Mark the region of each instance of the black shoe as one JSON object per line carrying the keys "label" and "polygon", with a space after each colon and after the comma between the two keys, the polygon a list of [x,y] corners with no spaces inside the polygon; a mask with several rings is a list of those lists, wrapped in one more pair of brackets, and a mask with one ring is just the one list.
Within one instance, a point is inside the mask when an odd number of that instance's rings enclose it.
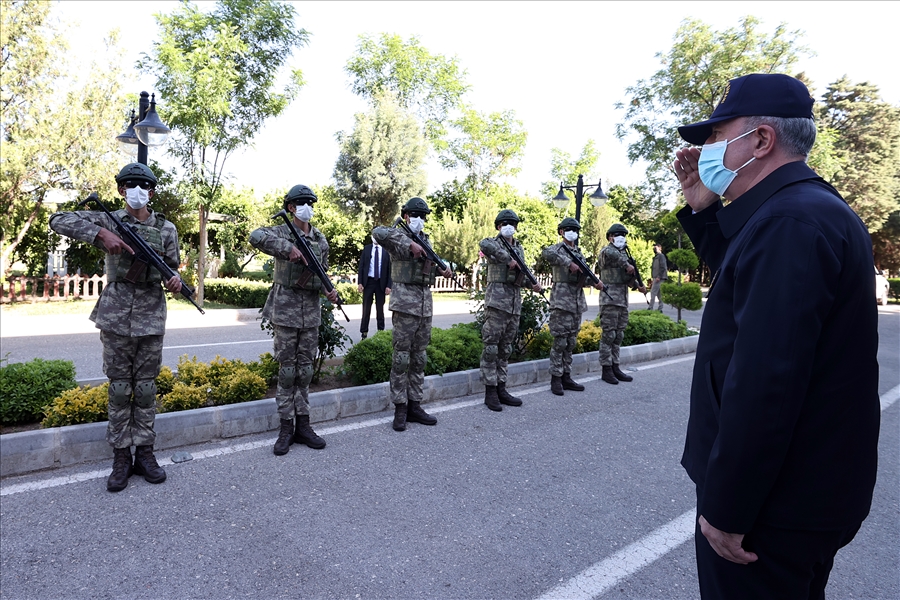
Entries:
{"label": "black shoe", "polygon": [[607,383],[617,385],[619,382],[613,373],[611,366],[602,366],[602,374],[601,379]]}
{"label": "black shoe", "polygon": [[360,339],[363,340],[367,338],[367,332],[361,332],[361,336]]}
{"label": "black shoe", "polygon": [[273,453],[279,456],[287,454],[294,440],[294,430],[293,421],[290,419],[281,419],[281,425],[278,437],[273,448]]}
{"label": "black shoe", "polygon": [[407,422],[416,422],[425,425],[432,426],[437,424],[437,419],[424,411],[420,405],[420,402],[416,401],[409,401],[407,412]]}
{"label": "black shoe", "polygon": [[166,480],[166,473],[159,465],[153,453],[153,446],[137,446],[136,449],[134,463],[134,474],[139,475],[143,475],[146,481],[153,484],[161,483]]}
{"label": "black shoe", "polygon": [[498,382],[497,392],[500,403],[505,405],[517,407],[522,405],[522,400],[510,394],[506,388],[506,382]]}
{"label": "black shoe", "polygon": [[582,385],[576,382],[571,378],[570,373],[563,373],[561,380],[562,386],[564,390],[578,391],[580,392],[585,390],[585,386]]}
{"label": "black shoe", "polygon": [[561,376],[551,376],[551,392],[555,395],[561,396],[564,395],[562,380]]}
{"label": "black shoe", "polygon": [[612,371],[615,378],[621,381],[628,382],[633,381],[633,377],[622,372],[618,364],[612,364]]}
{"label": "black shoe", "polygon": [[319,436],[315,432],[311,427],[309,421],[309,415],[296,415],[295,420],[295,426],[293,443],[304,444],[313,449],[321,449],[326,446],[326,442]]}
{"label": "black shoe", "polygon": [[502,407],[499,400],[497,386],[485,385],[485,396],[484,403],[491,411],[502,411]]}
{"label": "black shoe", "polygon": [[395,412],[392,426],[395,431],[403,431],[406,429],[407,417],[407,404],[395,404]]}
{"label": "black shoe", "polygon": [[111,492],[117,492],[123,490],[127,487],[129,478],[133,473],[133,467],[131,450],[129,446],[128,448],[114,448],[114,459],[112,471],[107,480],[107,489]]}

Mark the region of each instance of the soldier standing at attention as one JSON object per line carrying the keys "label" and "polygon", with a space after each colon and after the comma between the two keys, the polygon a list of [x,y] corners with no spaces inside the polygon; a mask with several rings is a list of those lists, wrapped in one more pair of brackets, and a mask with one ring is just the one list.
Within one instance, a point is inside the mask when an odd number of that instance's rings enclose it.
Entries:
{"label": "soldier standing at attention", "polygon": [[[522,304],[520,288],[528,283],[515,260],[499,239],[503,236],[524,263],[523,247],[513,238],[520,220],[514,211],[505,208],[499,212],[495,220],[495,227],[499,232],[499,236],[480,241],[480,248],[487,261],[487,288],[485,294],[485,321],[482,328],[483,351],[480,364],[482,380],[485,386],[485,404],[491,411],[502,411],[502,404],[521,407],[522,401],[509,393],[506,388],[508,359],[518,331]],[[539,293],[542,287],[536,284],[532,289]]]}
{"label": "soldier standing at attention", "polygon": [[619,357],[620,347],[628,321],[628,286],[646,293],[643,283],[636,281],[635,268],[630,264],[626,244],[627,229],[620,223],[611,226],[607,232],[608,245],[601,250],[599,262],[600,276],[609,294],[600,295],[600,314],[602,333],[599,350],[600,361],[602,368],[602,380],[611,384],[616,384],[620,381],[630,382],[634,379],[619,369]]}
{"label": "soldier standing at attention", "polygon": [[[392,330],[393,357],[390,378],[390,392],[395,411],[392,427],[396,431],[405,431],[407,421],[435,426],[437,419],[425,412],[420,404],[423,397],[424,371],[427,357],[426,348],[430,341],[433,310],[431,287],[435,279],[436,265],[427,259],[425,250],[403,231],[397,228],[380,226],[374,229],[372,237],[389,252],[391,263],[392,292],[390,296],[389,308],[392,312]],[[427,243],[427,236],[423,232],[425,220],[431,211],[423,199],[414,196],[401,209],[401,217],[413,232],[417,234]],[[449,269],[440,274],[448,278],[452,274]]]}
{"label": "soldier standing at attention", "polygon": [[[306,259],[297,247],[288,225],[284,224],[256,229],[250,234],[250,242],[253,247],[275,258],[273,284],[262,312],[262,317],[270,321],[274,328],[274,358],[280,365],[276,391],[276,400],[281,426],[273,451],[275,455],[287,454],[292,443],[304,444],[313,449],[323,449],[327,444],[310,426],[308,394],[313,374],[313,362],[318,343],[318,331],[321,321],[320,295],[322,283],[306,265]],[[313,253],[327,271],[329,246],[325,236],[310,224],[313,214],[313,205],[317,200],[315,193],[306,185],[295,185],[288,192],[283,201],[284,210],[294,215],[293,224],[300,234],[306,236]],[[334,303],[337,299],[337,290],[325,295]]]}
{"label": "soldier standing at attention", "polygon": [[663,307],[660,295],[661,282],[668,280],[668,268],[666,256],[662,251],[662,247],[659,242],[654,245],[654,256],[651,268],[651,274],[652,282],[650,294],[650,302],[649,309],[653,311],[655,299],[659,301],[659,312],[662,312]]}
{"label": "soldier standing at attention", "polygon": [[[155,380],[160,370],[167,309],[162,285],[173,294],[181,291],[181,279],[176,276],[164,282],[159,271],[151,267],[129,273],[134,263],[133,250],[116,234],[114,222],[102,211],[58,212],[50,217],[49,226],[59,234],[93,244],[106,252],[107,283],[90,317],[99,330],[103,350],[103,370],[109,380],[107,441],[114,449],[113,469],[107,481],[107,488],[111,493],[125,489],[132,474],[142,475],[149,483],[160,483],[166,480],[166,473],[158,464],[153,452],[156,435],[154,431],[157,393]],[[119,194],[126,198],[126,208],[115,212],[121,221],[131,224],[171,268],[177,269],[180,261],[177,231],[173,224],[147,206],[155,191],[157,179],[151,169],[141,163],[132,163],[125,166],[115,178]],[[136,447],[133,464],[131,446]]]}
{"label": "soldier standing at attention", "polygon": [[[550,299],[550,311],[549,326],[553,341],[550,356],[551,392],[556,395],[564,395],[564,390],[584,391],[584,386],[574,381],[570,374],[573,352],[575,347],[583,313],[588,309],[583,289],[585,285],[586,276],[565,250],[565,246],[578,256],[583,258],[576,244],[580,230],[580,224],[575,218],[567,217],[558,225],[558,234],[563,237],[562,241],[543,250],[542,256],[552,266],[553,284]],[[602,284],[597,284],[596,289],[603,289]]]}

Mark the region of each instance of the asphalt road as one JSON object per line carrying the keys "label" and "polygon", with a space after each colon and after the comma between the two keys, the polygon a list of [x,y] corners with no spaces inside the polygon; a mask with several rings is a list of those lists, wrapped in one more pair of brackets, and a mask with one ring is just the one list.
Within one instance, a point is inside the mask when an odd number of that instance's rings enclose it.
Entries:
{"label": "asphalt road", "polygon": [[[166,466],[170,479],[154,486],[135,476],[126,490],[115,495],[105,492],[106,462],[0,481],[0,597],[5,598],[466,598],[540,598],[564,585],[583,592],[579,597],[678,599],[698,598],[692,544],[682,525],[694,506],[694,489],[680,466],[693,355],[633,366],[635,382],[614,387],[594,379],[586,382],[587,392],[554,397],[544,385],[514,390],[526,400],[523,407],[492,414],[476,396],[439,404],[436,428],[412,424],[403,434],[391,431],[388,414],[324,424],[317,428],[329,445],[320,451],[294,446],[284,458],[271,455],[272,433],[188,448],[195,460]],[[872,511],[853,543],[839,553],[827,592],[829,598],[900,598],[897,566],[900,562],[900,401],[882,412],[879,476]],[[896,307],[880,312],[880,395],[895,399],[900,385],[900,321]],[[43,487],[25,490],[34,481]]]}

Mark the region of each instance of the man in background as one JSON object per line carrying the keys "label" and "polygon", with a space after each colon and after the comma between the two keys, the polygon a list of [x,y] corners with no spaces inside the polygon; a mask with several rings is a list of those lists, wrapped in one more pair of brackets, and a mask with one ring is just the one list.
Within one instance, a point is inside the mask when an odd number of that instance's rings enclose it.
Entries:
{"label": "man in background", "polygon": [[367,339],[373,299],[376,307],[376,321],[377,331],[385,330],[385,321],[384,310],[385,296],[390,294],[392,284],[390,272],[390,255],[378,243],[375,239],[371,238],[372,243],[365,245],[361,255],[358,273],[358,291],[363,294],[362,314],[360,327],[361,339]]}
{"label": "man in background", "polygon": [[654,256],[651,268],[651,275],[652,281],[650,293],[649,309],[653,311],[655,301],[659,300],[659,312],[663,311],[660,295],[661,282],[668,280],[668,269],[666,256],[663,254],[661,244],[657,242],[654,246]]}

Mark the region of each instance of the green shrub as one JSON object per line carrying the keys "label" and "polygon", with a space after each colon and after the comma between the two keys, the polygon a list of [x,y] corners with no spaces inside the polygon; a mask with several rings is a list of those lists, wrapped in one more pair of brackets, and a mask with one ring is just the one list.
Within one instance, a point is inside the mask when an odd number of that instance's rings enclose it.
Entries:
{"label": "green shrub", "polygon": [[660,298],[662,302],[678,309],[695,310],[702,308],[702,292],[699,284],[687,282],[682,284],[662,282],[660,286]]}
{"label": "green shrub", "polygon": [[162,366],[160,372],[155,381],[156,383],[158,396],[164,396],[172,390],[176,380],[174,373],[168,366]]}
{"label": "green shrub", "polygon": [[345,355],[343,366],[344,370],[352,379],[355,384],[362,385],[384,382],[389,380],[392,363],[392,331],[378,331],[376,334],[353,345]]}
{"label": "green shrub", "polygon": [[900,300],[900,278],[888,278],[889,286],[889,293],[890,297]]}
{"label": "green shrub", "polygon": [[108,419],[107,407],[108,401],[108,382],[98,387],[85,386],[65,391],[55,398],[43,411],[44,417],[41,423],[44,428],[63,426],[104,421]]}
{"label": "green shrub", "polygon": [[348,283],[336,283],[335,286],[344,304],[361,304],[363,300],[362,293],[358,291],[358,287],[356,284]]}
{"label": "green shrub", "polygon": [[637,345],[652,342],[656,342],[688,336],[687,325],[685,321],[675,322],[669,317],[654,310],[639,310],[630,312],[629,322],[624,333],[623,346]]}
{"label": "green shrub", "polygon": [[602,335],[602,329],[599,325],[592,321],[585,321],[582,324],[577,335],[576,345],[573,353],[583,353],[598,350],[600,339]]}
{"label": "green shrub", "polygon": [[177,380],[180,382],[190,386],[208,386],[210,382],[210,367],[208,363],[199,362],[196,355],[189,359],[187,355],[183,355],[179,357],[177,368]]}
{"label": "green shrub", "polygon": [[280,366],[269,351],[259,356],[259,361],[248,363],[247,368],[261,377],[266,383],[271,383],[276,379]]}
{"label": "green shrub", "polygon": [[182,382],[176,382],[173,387],[172,391],[165,395],[160,401],[162,412],[170,412],[187,410],[199,408],[210,405],[208,387],[204,385],[189,385]]}
{"label": "green shrub", "polygon": [[525,349],[522,355],[524,360],[535,360],[548,358],[553,344],[553,337],[550,332],[548,325],[544,325],[538,332],[534,334]]}
{"label": "green shrub", "polygon": [[241,279],[207,279],[204,283],[204,296],[206,300],[247,308],[262,308],[267,298],[272,284],[264,282]]}
{"label": "green shrub", "polygon": [[675,265],[678,270],[684,273],[697,269],[699,265],[699,259],[693,251],[686,249],[671,249],[666,255],[667,261]]}
{"label": "green shrub", "polygon": [[266,381],[259,375],[246,367],[236,369],[230,374],[222,379],[214,390],[214,400],[216,405],[232,404],[263,398],[268,388]]}
{"label": "green shrub", "polygon": [[425,371],[427,375],[474,369],[479,367],[483,346],[480,333],[474,323],[460,323],[454,325],[449,329],[433,328],[430,342],[426,350],[428,357]]}
{"label": "green shrub", "polygon": [[272,273],[261,270],[259,271],[252,271],[244,270],[241,275],[242,279],[253,281],[258,281],[272,283]]}
{"label": "green shrub", "polygon": [[321,298],[320,308],[321,312],[321,319],[318,331],[318,348],[313,363],[314,372],[312,382],[318,382],[326,360],[334,358],[339,350],[345,348],[351,341],[343,326],[337,319],[335,315],[335,306],[327,298]]}
{"label": "green shrub", "polygon": [[0,368],[0,424],[7,425],[34,422],[42,419],[44,406],[63,392],[76,387],[74,364],[70,361],[36,359],[23,363],[12,363]]}

